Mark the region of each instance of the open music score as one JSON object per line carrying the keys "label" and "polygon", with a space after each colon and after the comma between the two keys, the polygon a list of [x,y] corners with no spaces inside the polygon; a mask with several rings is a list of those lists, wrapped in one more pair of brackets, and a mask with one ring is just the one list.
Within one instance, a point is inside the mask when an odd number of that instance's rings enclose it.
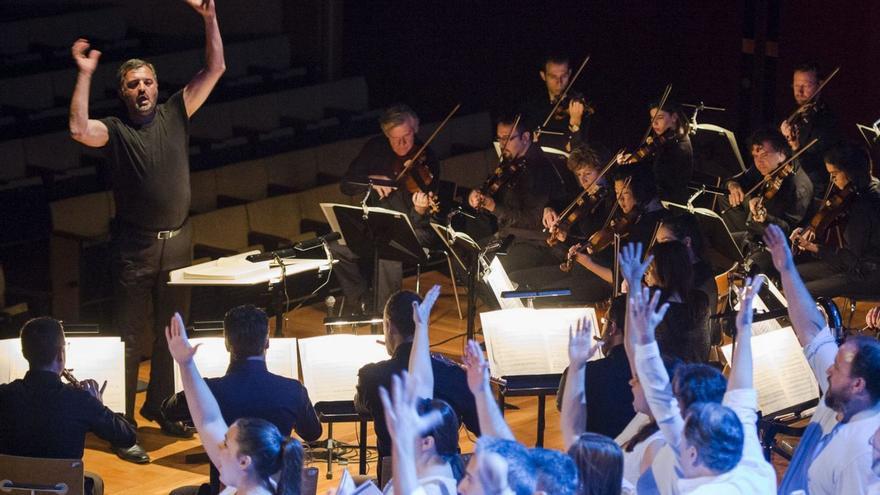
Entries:
{"label": "open music score", "polygon": [[[195,355],[194,359],[202,378],[215,378],[225,375],[230,361],[230,355],[226,348],[224,337],[202,337],[189,339],[192,345],[200,345]],[[266,362],[268,371],[274,374],[294,379],[298,379],[297,338],[270,338],[269,345],[266,355]],[[179,367],[175,363],[174,372],[175,392],[183,390]]]}
{"label": "open music score", "polygon": [[[568,348],[569,328],[574,328],[579,319],[586,318],[592,321],[594,336],[598,331],[598,324],[595,309],[586,307],[576,308],[544,309],[519,308],[485,312],[480,315],[485,339],[491,376],[498,377],[561,374],[568,364]],[[592,359],[599,359],[601,352]]]}
{"label": "open music score", "polygon": [[[754,386],[758,395],[758,409],[766,416],[810,401],[819,397],[819,389],[818,384],[794,332],[791,327],[785,327],[759,335],[753,335],[752,344],[754,375]],[[728,344],[720,348],[729,363],[732,356],[732,345]]]}
{"label": "open music score", "polygon": [[378,335],[364,335],[337,334],[299,339],[298,343],[300,352],[303,382],[313,403],[340,401],[350,401],[354,399],[359,371],[364,365],[388,359],[388,354],[384,344],[378,343]]}
{"label": "open music score", "polygon": [[[125,413],[124,344],[119,337],[66,337],[66,366],[78,380],[94,379],[101,386],[106,381],[107,385],[102,395],[104,405],[115,412]],[[29,366],[22,354],[20,339],[0,339],[0,383],[7,383],[25,376]]]}

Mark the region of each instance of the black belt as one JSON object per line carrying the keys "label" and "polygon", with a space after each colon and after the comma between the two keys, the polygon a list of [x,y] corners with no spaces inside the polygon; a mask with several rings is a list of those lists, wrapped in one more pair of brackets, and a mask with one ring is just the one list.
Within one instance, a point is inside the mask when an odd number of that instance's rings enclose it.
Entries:
{"label": "black belt", "polygon": [[119,221],[120,227],[124,230],[130,230],[158,240],[169,240],[179,235],[184,229],[186,225],[186,222],[179,228],[171,230],[161,230],[159,231],[146,229],[125,221]]}

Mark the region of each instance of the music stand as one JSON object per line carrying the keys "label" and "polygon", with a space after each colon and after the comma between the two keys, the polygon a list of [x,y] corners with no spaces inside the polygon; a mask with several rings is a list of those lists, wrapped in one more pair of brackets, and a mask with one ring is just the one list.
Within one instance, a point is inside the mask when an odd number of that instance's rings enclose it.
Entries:
{"label": "music stand", "polygon": [[[468,340],[474,339],[475,331],[476,305],[476,283],[482,271],[481,266],[487,267],[488,265],[482,254],[482,250],[478,243],[467,234],[455,231],[451,226],[446,226],[431,221],[431,227],[441,240],[451,256],[465,273],[467,277],[467,290],[468,296],[466,336]],[[455,273],[450,273],[450,277],[455,277]]]}
{"label": "music stand", "polygon": [[380,312],[378,287],[379,281],[379,259],[422,265],[425,261],[425,253],[406,214],[393,210],[377,207],[357,206],[329,203],[320,203],[321,208],[333,231],[341,233],[342,237],[339,242],[347,246],[361,258],[373,260],[373,297],[371,310],[374,314]]}
{"label": "music stand", "polygon": [[695,215],[707,245],[707,259],[718,272],[723,272],[736,263],[742,263],[744,259],[741,249],[734,239],[729,229],[720,215],[712,210],[693,206],[693,201],[699,196],[699,192],[691,197],[687,205],[664,201],[662,203],[666,209],[680,213],[684,211]]}

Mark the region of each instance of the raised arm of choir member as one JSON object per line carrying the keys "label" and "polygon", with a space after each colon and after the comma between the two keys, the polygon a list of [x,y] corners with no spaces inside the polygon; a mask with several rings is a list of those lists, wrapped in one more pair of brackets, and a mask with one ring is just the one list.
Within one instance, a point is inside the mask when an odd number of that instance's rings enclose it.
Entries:
{"label": "raised arm of choir member", "polygon": [[439,296],[440,286],[435,284],[425,295],[421,303],[412,301],[413,313],[413,319],[415,326],[412,348],[409,358],[408,369],[417,388],[416,393],[419,398],[433,399],[434,393],[434,379],[430,353],[429,334],[429,322],[432,308]]}
{"label": "raised arm of choir member", "polygon": [[475,399],[478,415],[481,435],[496,437],[500,439],[515,440],[514,436],[502,415],[499,407],[492,393],[489,381],[489,369],[488,364],[479,345],[471,339],[467,344],[463,358],[467,374],[468,385]]}
{"label": "raised arm of choir member", "polygon": [[561,410],[561,428],[565,450],[568,450],[571,446],[585,430],[587,422],[586,392],[585,387],[587,362],[598,351],[600,343],[592,341],[593,330],[591,321],[585,318],[578,321],[577,326],[569,331],[569,343],[568,348],[569,364]]}

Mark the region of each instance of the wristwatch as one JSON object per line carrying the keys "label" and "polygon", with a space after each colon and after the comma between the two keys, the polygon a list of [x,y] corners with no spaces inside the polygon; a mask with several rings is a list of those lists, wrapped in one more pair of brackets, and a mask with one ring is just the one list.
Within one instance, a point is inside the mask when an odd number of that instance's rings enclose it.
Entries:
{"label": "wristwatch", "polygon": [[569,125],[568,128],[571,132],[577,132],[580,130],[580,126],[578,125]]}

